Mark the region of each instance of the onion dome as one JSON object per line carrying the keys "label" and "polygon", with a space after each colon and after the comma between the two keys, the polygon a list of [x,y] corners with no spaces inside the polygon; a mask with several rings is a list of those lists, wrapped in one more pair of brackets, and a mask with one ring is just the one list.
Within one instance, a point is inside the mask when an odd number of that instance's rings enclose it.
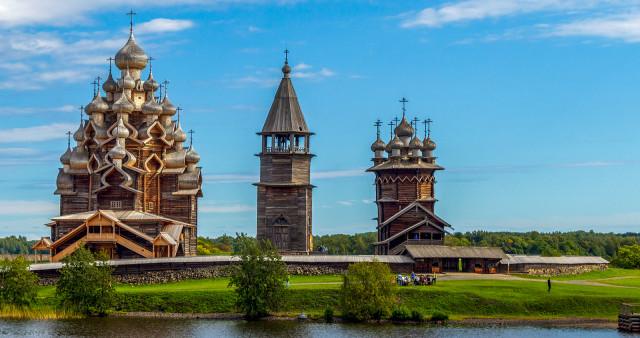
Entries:
{"label": "onion dome", "polygon": [[125,94],[123,89],[122,95],[114,102],[112,106],[112,110],[115,112],[119,112],[130,113],[132,112],[134,108],[133,104],[129,101]]}
{"label": "onion dome", "polygon": [[80,142],[84,141],[85,137],[84,132],[84,127],[82,122],[81,121],[79,127],[73,135],[73,139],[78,142]]}
{"label": "onion dome", "polygon": [[423,144],[417,136],[415,136],[411,141],[409,144],[409,147],[412,149],[421,149],[423,146]]}
{"label": "onion dome", "polygon": [[168,97],[167,91],[165,89],[165,95],[161,105],[163,110],[163,114],[165,114],[173,116],[176,112],[177,111],[175,106],[171,103]]}
{"label": "onion dome", "polygon": [[386,149],[388,151],[390,151],[394,149],[401,149],[404,147],[404,143],[396,136],[387,144]]}
{"label": "onion dome", "polygon": [[176,127],[176,129],[173,134],[174,140],[177,142],[185,142],[187,139],[187,134],[182,130],[179,120],[178,123]]}
{"label": "onion dome", "polygon": [[152,93],[158,90],[159,86],[159,84],[154,80],[151,69],[150,68],[149,76],[147,80],[143,83],[143,89],[146,91],[151,91]]}
{"label": "onion dome", "polygon": [[120,118],[117,126],[114,130],[113,133],[114,136],[118,138],[126,138],[130,135],[129,131],[124,125],[122,118]]}
{"label": "onion dome", "polygon": [[126,156],[126,152],[124,148],[119,145],[119,143],[115,143],[117,144],[108,152],[108,156],[112,159],[117,159],[121,160],[122,159]]}
{"label": "onion dome", "polygon": [[285,64],[282,69],[282,71],[284,75],[284,77],[289,77],[289,73],[291,72],[291,69],[287,62],[285,62]]}
{"label": "onion dome", "polygon": [[71,152],[70,148],[68,147],[66,151],[60,158],[60,162],[64,165],[68,165],[70,164]]}
{"label": "onion dome", "polygon": [[108,109],[109,108],[107,103],[102,99],[99,92],[98,92],[92,101],[85,107],[85,111],[87,115],[91,115],[94,113],[105,113]]}
{"label": "onion dome", "polygon": [[156,115],[156,116],[162,113],[163,113],[163,107],[159,104],[158,104],[153,96],[152,95],[151,99],[143,104],[142,109],[143,114],[148,115]]}
{"label": "onion dome", "polygon": [[138,69],[142,70],[147,66],[148,58],[146,54],[137,44],[135,40],[132,31],[129,38],[129,39],[123,48],[116,54],[115,59],[115,64],[118,68],[122,70],[126,68],[127,66],[134,69]]}
{"label": "onion dome", "polygon": [[71,155],[70,162],[70,167],[74,169],[85,169],[87,168],[87,164],[89,160],[89,153],[84,149],[85,148],[80,146],[75,148],[74,149]]}
{"label": "onion dome", "polygon": [[402,120],[398,126],[394,129],[394,133],[399,137],[409,137],[413,135],[414,134],[414,130],[412,126],[408,123],[405,117],[403,116]]}
{"label": "onion dome", "polygon": [[123,79],[123,87],[126,89],[133,89],[135,86],[135,81],[130,75],[129,71],[129,67],[127,67],[127,70],[125,75]]}
{"label": "onion dome", "polygon": [[386,144],[378,137],[376,141],[371,145],[371,150],[374,151],[385,150]]}
{"label": "onion dome", "polygon": [[117,85],[112,76],[111,71],[109,72],[109,76],[107,79],[103,84],[102,87],[105,92],[112,92],[116,90]]}
{"label": "onion dome", "polygon": [[436,144],[429,137],[423,141],[423,144],[422,149],[426,151],[432,151],[436,149]]}
{"label": "onion dome", "polygon": [[200,155],[196,153],[193,147],[193,145],[191,145],[190,148],[186,154],[185,158],[185,162],[188,163],[198,163],[200,160]]}

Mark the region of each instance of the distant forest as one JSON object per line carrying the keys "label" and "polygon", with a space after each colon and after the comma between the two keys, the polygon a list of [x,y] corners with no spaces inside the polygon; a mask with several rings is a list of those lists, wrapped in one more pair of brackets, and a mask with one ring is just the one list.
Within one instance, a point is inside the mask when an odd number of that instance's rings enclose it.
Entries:
{"label": "distant forest", "polygon": [[[535,231],[523,233],[519,232],[498,232],[474,231],[463,233],[459,232],[446,236],[445,244],[452,246],[480,246],[501,247],[505,253],[516,254],[540,254],[544,256],[575,255],[600,256],[608,260],[617,259],[620,246],[640,245],[640,233],[627,233],[621,234],[588,232],[584,231],[541,233]],[[373,254],[373,247],[371,243],[377,241],[377,234],[372,232],[351,235],[339,234],[317,236],[313,237],[314,250],[321,246],[325,246],[330,254]],[[222,254],[230,252],[234,246],[235,237],[225,235],[215,238],[198,237],[198,254],[204,255],[211,254]],[[30,249],[37,241],[28,241],[24,236],[0,238],[0,254],[13,254],[32,253]]]}

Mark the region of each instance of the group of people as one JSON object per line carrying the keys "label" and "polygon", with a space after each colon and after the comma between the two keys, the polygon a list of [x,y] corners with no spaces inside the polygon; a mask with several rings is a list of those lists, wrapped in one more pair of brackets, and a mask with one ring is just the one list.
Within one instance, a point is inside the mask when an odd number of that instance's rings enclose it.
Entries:
{"label": "group of people", "polygon": [[400,286],[417,285],[432,285],[436,283],[437,279],[437,274],[433,274],[419,275],[415,274],[412,270],[411,276],[404,276],[399,273],[396,279],[396,283]]}
{"label": "group of people", "polygon": [[321,245],[319,246],[317,251],[321,252],[325,252],[329,250],[328,249],[325,245]]}

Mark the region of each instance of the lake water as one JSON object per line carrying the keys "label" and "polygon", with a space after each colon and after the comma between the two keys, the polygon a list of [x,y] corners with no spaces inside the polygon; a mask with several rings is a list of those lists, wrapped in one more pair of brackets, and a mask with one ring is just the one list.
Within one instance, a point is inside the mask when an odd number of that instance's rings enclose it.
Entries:
{"label": "lake water", "polygon": [[159,337],[284,337],[393,337],[421,337],[425,336],[442,337],[601,337],[631,336],[611,329],[548,328],[520,326],[514,327],[488,326],[480,327],[451,325],[435,326],[431,325],[359,324],[338,324],[283,322],[251,322],[226,320],[182,319],[88,318],[90,319],[58,320],[0,320],[0,335],[5,336],[127,336],[144,337],[148,336]]}

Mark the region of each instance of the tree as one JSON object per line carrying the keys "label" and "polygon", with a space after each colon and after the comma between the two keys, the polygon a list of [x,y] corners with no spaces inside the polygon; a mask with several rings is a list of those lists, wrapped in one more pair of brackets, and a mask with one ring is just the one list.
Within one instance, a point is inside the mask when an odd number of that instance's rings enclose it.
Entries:
{"label": "tree", "polygon": [[345,319],[356,321],[360,321],[371,318],[379,319],[385,315],[396,302],[396,289],[389,266],[374,259],[372,262],[357,262],[349,265],[348,269],[342,274],[343,279],[343,283],[341,287],[339,301]]}
{"label": "tree", "polygon": [[106,264],[108,257],[103,251],[94,255],[90,250],[86,249],[81,245],[72,255],[68,255],[62,260],[65,264],[60,269],[60,277],[56,286],[56,297],[58,298],[60,306],[87,315],[97,314],[103,316],[111,307],[115,299],[115,291],[112,285],[111,274],[114,268]]}
{"label": "tree", "polygon": [[37,294],[37,284],[39,280],[38,275],[28,269],[29,265],[28,261],[21,256],[17,256],[13,261],[6,258],[0,262],[0,301],[4,304],[10,304],[20,306],[25,306],[29,305],[34,301]]}
{"label": "tree", "polygon": [[237,305],[247,319],[254,320],[268,315],[269,311],[276,310],[286,294],[285,285],[287,278],[286,264],[282,260],[278,252],[267,239],[258,244],[256,240],[242,233],[237,235],[233,254],[241,259],[238,266],[232,270],[229,286],[236,286]]}
{"label": "tree", "polygon": [[634,245],[630,246],[621,246],[619,249],[619,254],[617,259],[611,262],[620,267],[631,269],[635,269],[640,268],[640,245]]}

